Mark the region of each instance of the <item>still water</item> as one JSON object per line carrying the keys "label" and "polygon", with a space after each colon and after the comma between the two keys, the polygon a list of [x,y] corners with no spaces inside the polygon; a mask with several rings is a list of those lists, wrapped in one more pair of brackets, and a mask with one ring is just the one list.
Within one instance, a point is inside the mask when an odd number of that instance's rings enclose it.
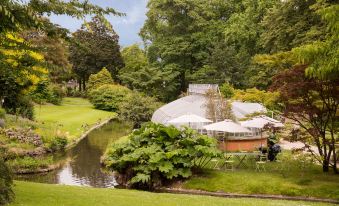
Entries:
{"label": "still water", "polygon": [[109,187],[115,187],[117,184],[112,174],[104,170],[103,169],[100,163],[100,158],[104,153],[108,145],[121,137],[130,133],[132,129],[128,125],[114,121],[105,125],[102,127],[93,131],[76,146],[68,151],[64,155],[63,153],[61,158],[71,160],[66,162],[61,168],[51,172],[43,174],[22,175],[17,177],[17,179],[46,183],[57,184],[74,185],[106,188]]}

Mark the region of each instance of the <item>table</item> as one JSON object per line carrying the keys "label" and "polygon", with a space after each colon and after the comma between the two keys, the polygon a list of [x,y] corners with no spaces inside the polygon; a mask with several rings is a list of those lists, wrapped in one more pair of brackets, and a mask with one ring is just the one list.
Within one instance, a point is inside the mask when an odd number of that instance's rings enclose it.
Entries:
{"label": "table", "polygon": [[236,168],[239,168],[241,165],[246,166],[247,166],[245,162],[243,161],[250,157],[257,157],[261,155],[261,153],[259,152],[242,152],[228,153],[229,152],[225,153],[225,159],[228,160],[232,157],[230,156],[234,156],[239,162],[236,166]]}

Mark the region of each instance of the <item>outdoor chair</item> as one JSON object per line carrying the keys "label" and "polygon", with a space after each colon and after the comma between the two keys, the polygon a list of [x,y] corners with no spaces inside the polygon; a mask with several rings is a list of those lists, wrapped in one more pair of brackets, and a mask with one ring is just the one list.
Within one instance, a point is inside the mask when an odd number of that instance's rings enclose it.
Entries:
{"label": "outdoor chair", "polygon": [[233,155],[227,155],[223,156],[225,157],[224,163],[223,168],[224,166],[224,170],[233,171],[234,171],[234,164]]}
{"label": "outdoor chair", "polygon": [[212,165],[212,169],[220,169],[220,159],[213,158],[211,161],[211,165],[212,163],[211,167]]}
{"label": "outdoor chair", "polygon": [[267,161],[267,155],[260,155],[258,161],[256,161],[256,171],[260,172],[261,171],[266,171],[265,165]]}

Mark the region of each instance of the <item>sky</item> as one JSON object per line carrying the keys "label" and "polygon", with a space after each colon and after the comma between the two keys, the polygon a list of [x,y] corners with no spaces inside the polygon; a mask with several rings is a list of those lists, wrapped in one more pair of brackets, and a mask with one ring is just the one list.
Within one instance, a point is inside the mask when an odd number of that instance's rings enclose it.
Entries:
{"label": "sky", "polygon": [[[113,28],[118,34],[120,38],[119,41],[120,45],[123,47],[136,43],[142,44],[142,41],[138,34],[146,19],[146,15],[147,9],[146,10],[147,0],[90,0],[91,3],[96,4],[103,7],[111,7],[118,11],[126,14],[126,16],[119,17],[111,16],[107,16],[107,18],[113,26]],[[64,15],[60,16],[52,15],[50,18],[52,22],[58,24],[63,27],[68,29],[73,32],[80,28],[84,20],[78,20]]]}

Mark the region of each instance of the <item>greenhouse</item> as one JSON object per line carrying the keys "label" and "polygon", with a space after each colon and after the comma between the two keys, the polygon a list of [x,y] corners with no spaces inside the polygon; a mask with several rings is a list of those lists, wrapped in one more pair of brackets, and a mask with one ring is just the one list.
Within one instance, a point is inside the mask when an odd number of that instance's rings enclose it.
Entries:
{"label": "greenhouse", "polygon": [[[219,89],[217,85],[205,84],[190,84],[188,90],[188,96],[183,97],[167,104],[155,111],[152,117],[152,121],[157,123],[166,124],[171,120],[180,116],[188,114],[194,114],[208,119],[207,115],[206,100],[204,94],[210,89],[212,89],[219,93]],[[240,102],[234,101],[236,102],[232,102],[232,111],[235,117],[238,119],[244,118],[247,115],[257,112],[259,113],[266,112],[266,108],[262,105],[258,103],[250,103]]]}

